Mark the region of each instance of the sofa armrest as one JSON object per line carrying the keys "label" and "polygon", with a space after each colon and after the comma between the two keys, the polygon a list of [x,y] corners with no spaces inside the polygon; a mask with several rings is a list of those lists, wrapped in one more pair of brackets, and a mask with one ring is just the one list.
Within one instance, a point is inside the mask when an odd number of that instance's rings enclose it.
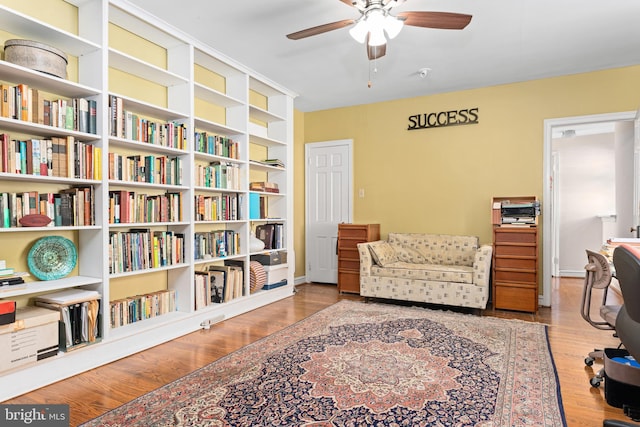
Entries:
{"label": "sofa armrest", "polygon": [[360,264],[360,277],[367,276],[371,276],[371,268],[374,264],[374,263],[369,247],[369,242],[363,243],[358,243],[357,246],[359,254]]}
{"label": "sofa armrest", "polygon": [[490,282],[492,255],[493,248],[492,245],[485,244],[480,246],[476,252],[473,265],[473,283],[478,286],[484,287],[488,287]]}

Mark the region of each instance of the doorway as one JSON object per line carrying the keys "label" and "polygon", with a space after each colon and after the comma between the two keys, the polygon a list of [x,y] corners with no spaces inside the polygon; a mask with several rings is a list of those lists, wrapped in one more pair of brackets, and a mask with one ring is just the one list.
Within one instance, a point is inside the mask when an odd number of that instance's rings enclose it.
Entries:
{"label": "doorway", "polygon": [[[552,279],[562,274],[575,275],[582,273],[578,268],[561,270],[563,251],[566,260],[568,246],[566,240],[571,234],[562,210],[563,202],[562,188],[575,191],[573,196],[582,191],[589,201],[597,201],[601,199],[599,208],[588,205],[595,210],[591,216],[574,211],[576,216],[583,215],[583,221],[577,220],[572,223],[579,231],[570,256],[584,256],[584,245],[601,245],[603,236],[614,237],[630,237],[622,231],[638,223],[638,190],[635,184],[638,180],[637,155],[637,132],[634,132],[636,112],[625,112],[597,115],[545,120],[544,157],[544,197],[542,222],[543,226],[543,294],[540,301],[541,306],[550,306]],[[583,176],[584,189],[575,182],[561,182],[572,180],[571,172],[562,170],[563,166],[586,169],[599,167],[597,160],[583,149],[596,147],[606,153],[607,143],[614,152],[609,154],[609,169],[603,164],[599,165],[602,176],[596,177]],[[594,197],[598,187],[588,183],[590,178],[593,184],[608,180],[614,183],[617,194],[600,194]],[[562,162],[562,154],[558,149],[566,138],[564,148],[581,156],[582,162],[571,159],[570,154],[565,153],[566,162]],[[595,134],[611,132],[614,141],[604,142],[588,137]],[[566,214],[579,203],[568,199],[564,201]],[[617,168],[618,158],[628,160],[629,167],[623,166]],[[560,235],[565,237],[564,246]],[[575,143],[584,144],[582,148]]]}
{"label": "doorway", "polygon": [[306,278],[307,282],[330,283],[337,284],[337,236],[338,224],[342,222],[353,222],[353,181],[352,162],[353,140],[337,140],[323,142],[309,143],[305,145],[305,189],[306,233],[305,242],[306,264]]}

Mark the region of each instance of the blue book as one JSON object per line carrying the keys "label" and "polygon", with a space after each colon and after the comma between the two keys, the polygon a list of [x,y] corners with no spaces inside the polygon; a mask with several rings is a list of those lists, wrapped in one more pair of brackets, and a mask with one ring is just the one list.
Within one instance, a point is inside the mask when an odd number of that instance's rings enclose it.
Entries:
{"label": "blue book", "polygon": [[250,193],[249,196],[249,219],[260,219],[260,194],[256,193]]}

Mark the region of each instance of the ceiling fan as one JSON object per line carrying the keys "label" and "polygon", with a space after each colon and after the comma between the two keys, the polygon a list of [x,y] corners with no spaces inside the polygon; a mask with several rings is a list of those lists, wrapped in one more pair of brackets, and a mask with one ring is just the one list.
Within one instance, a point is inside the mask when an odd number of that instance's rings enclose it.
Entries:
{"label": "ceiling fan", "polygon": [[368,59],[373,60],[386,55],[387,36],[390,40],[395,37],[405,25],[427,28],[460,30],[465,28],[471,20],[472,16],[465,14],[442,12],[415,11],[403,12],[393,15],[389,11],[407,0],[338,0],[359,10],[361,16],[357,19],[347,19],[317,26],[298,31],[287,35],[288,39],[297,40],[353,25],[349,32],[354,39],[360,43],[366,43]]}

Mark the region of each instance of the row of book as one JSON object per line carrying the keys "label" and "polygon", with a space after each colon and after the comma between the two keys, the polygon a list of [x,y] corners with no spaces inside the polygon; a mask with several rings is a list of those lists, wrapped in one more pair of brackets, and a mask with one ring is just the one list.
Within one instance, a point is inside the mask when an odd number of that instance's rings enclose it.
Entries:
{"label": "row of book", "polygon": [[123,99],[114,95],[110,95],[109,99],[110,117],[110,135],[114,137],[120,138],[183,150],[187,150],[187,125],[177,122],[165,122],[139,116],[131,111],[125,110],[123,104]]}
{"label": "row of book", "polygon": [[207,196],[203,195],[195,195],[195,221],[228,221],[239,220],[242,218],[241,213],[241,208],[244,195],[235,193],[233,194],[224,194]]}
{"label": "row of book", "polygon": [[267,196],[264,196],[257,193],[249,193],[249,219],[263,219],[268,218],[269,214],[268,209],[269,201]]}
{"label": "row of book", "polygon": [[284,224],[280,223],[268,223],[266,224],[257,225],[255,233],[257,238],[262,241],[265,245],[264,249],[282,249],[284,246]]}
{"label": "row of book", "polygon": [[182,204],[181,200],[182,196],[179,192],[169,192],[164,194],[152,195],[122,190],[113,190],[109,192],[109,223],[113,224],[124,223],[170,222],[178,222],[182,220]]}
{"label": "row of book", "polygon": [[64,177],[69,178],[100,180],[102,175],[102,148],[76,140],[73,136],[62,137],[53,137],[49,139],[32,139],[24,140],[10,139],[9,134],[3,133],[0,137],[0,172],[13,173],[27,175]]}
{"label": "row of book", "polygon": [[238,233],[232,230],[217,230],[208,232],[198,232],[194,233],[194,243],[195,247],[194,256],[196,260],[204,259],[212,257],[215,258],[235,255],[240,253],[240,238]]}
{"label": "row of book", "polygon": [[211,163],[208,165],[197,165],[195,173],[195,185],[203,187],[239,190],[241,185],[240,172],[240,166],[237,164],[217,161]]}
{"label": "row of book", "polygon": [[182,159],[179,157],[172,157],[148,155],[147,156],[135,155],[125,156],[118,153],[108,153],[108,177],[112,180],[118,180],[130,182],[143,182],[167,185],[182,185]]}
{"label": "row of book", "polygon": [[110,322],[111,328],[116,328],[139,321],[148,319],[176,311],[176,295],[174,290],[164,290],[147,294],[132,296],[127,298],[110,301]]}
{"label": "row of book", "polygon": [[1,228],[22,227],[21,220],[24,216],[37,214],[49,217],[51,221],[47,226],[87,226],[95,224],[94,191],[93,186],[85,186],[63,189],[56,193],[40,193],[35,191],[15,193],[5,192],[0,193],[0,220]]}
{"label": "row of book", "polygon": [[239,159],[238,142],[235,141],[225,136],[207,134],[206,132],[200,132],[196,131],[194,138],[195,151],[202,153],[220,156],[235,159]]}
{"label": "row of book", "polygon": [[195,309],[198,310],[209,305],[227,302],[240,297],[244,295],[244,273],[243,268],[238,266],[218,265],[210,265],[207,271],[196,271],[194,276],[195,296]]}
{"label": "row of book", "polygon": [[258,181],[254,181],[249,183],[249,190],[254,191],[274,193],[278,193],[280,192],[278,184],[274,182]]}
{"label": "row of book", "polygon": [[183,263],[185,259],[184,240],[184,234],[167,231],[152,231],[148,229],[132,229],[124,232],[111,232],[109,236],[109,270],[110,274],[138,271]]}
{"label": "row of book", "polygon": [[70,130],[93,134],[97,134],[97,103],[94,99],[83,98],[61,99],[52,100],[44,98],[43,92],[24,84],[19,84],[14,86],[7,84],[0,84],[0,116]]}

